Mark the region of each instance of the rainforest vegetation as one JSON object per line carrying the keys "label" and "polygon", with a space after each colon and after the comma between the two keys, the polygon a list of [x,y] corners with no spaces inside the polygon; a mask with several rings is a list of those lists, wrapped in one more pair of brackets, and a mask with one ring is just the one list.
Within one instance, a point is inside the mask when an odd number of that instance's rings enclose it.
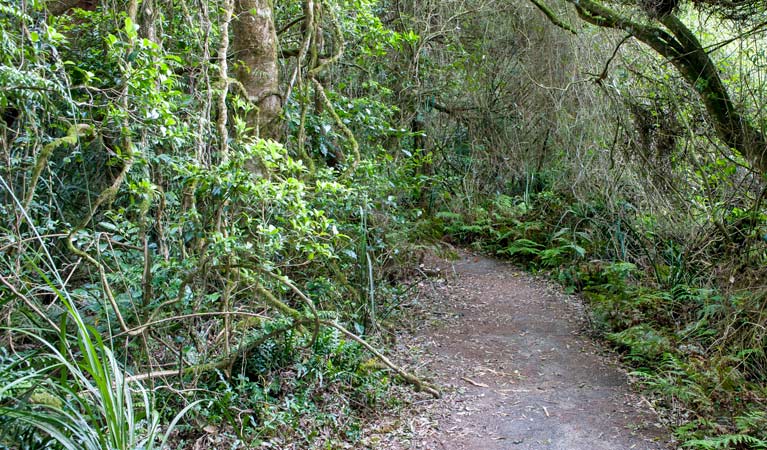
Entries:
{"label": "rainforest vegetation", "polygon": [[691,448],[767,448],[767,184],[767,6],[751,0],[0,0],[0,447],[12,449],[289,448],[359,448],[370,416],[409,407],[400,394],[410,388],[437,397],[439,390],[389,352],[409,291],[407,278],[423,250],[447,252],[455,246],[473,247],[551,277],[589,304],[594,330],[622,356],[641,388],[665,411],[679,444]]}

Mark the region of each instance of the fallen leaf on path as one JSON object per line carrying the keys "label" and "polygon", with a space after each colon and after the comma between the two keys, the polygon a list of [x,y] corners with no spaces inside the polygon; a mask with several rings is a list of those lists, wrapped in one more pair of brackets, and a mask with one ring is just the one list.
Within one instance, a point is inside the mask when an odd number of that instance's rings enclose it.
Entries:
{"label": "fallen leaf on path", "polygon": [[488,385],[483,383],[477,382],[466,377],[461,377],[461,379],[474,386],[479,387],[486,388],[490,387]]}

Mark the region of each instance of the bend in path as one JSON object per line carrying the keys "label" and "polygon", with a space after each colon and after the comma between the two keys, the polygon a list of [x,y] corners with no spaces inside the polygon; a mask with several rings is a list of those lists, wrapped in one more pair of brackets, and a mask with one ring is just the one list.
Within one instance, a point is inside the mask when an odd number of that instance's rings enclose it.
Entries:
{"label": "bend in path", "polygon": [[[544,281],[537,280],[507,264],[488,258],[465,254],[447,270],[455,272],[455,280],[436,290],[432,298],[432,317],[443,317],[420,331],[416,339],[418,346],[425,351],[426,369],[447,392],[446,398],[435,402],[410,419],[411,438],[394,448],[498,450],[502,449],[609,450],[633,449],[644,450],[669,448],[669,433],[660,426],[648,403],[629,389],[626,375],[585,333],[584,312],[578,300],[559,293]],[[412,425],[419,421],[428,425],[417,430]]]}

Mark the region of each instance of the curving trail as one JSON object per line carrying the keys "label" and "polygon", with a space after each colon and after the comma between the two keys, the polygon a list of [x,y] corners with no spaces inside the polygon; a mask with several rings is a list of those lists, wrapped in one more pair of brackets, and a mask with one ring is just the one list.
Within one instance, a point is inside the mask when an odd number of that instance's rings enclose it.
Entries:
{"label": "curving trail", "polygon": [[565,450],[642,450],[670,448],[668,431],[661,427],[648,401],[630,390],[626,373],[585,334],[585,314],[577,299],[560,293],[547,282],[536,279],[502,262],[479,256],[463,254],[454,264],[431,260],[427,264],[442,265],[442,272],[453,273],[448,283],[422,283],[429,301],[422,301],[427,312],[427,322],[407,344],[423,352],[420,359],[427,362],[421,371],[431,374],[437,383],[446,388],[445,398],[434,402],[421,401],[412,417],[403,420],[406,431],[391,448],[506,450],[548,449]]}

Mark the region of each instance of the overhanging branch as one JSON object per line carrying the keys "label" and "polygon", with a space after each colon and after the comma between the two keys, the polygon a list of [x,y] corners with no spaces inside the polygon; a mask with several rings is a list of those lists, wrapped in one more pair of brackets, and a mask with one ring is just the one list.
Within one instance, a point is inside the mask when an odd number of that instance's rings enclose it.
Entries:
{"label": "overhanging branch", "polygon": [[577,33],[571,25],[561,20],[546,4],[539,0],[530,0],[540,11],[544,13],[549,20],[555,25],[565,30],[570,32],[575,35],[577,35]]}
{"label": "overhanging branch", "polygon": [[[600,27],[623,30],[670,61],[690,86],[698,93],[719,138],[726,144],[745,158],[753,168],[761,173],[767,173],[767,139],[734,104],[726,88],[714,63],[695,35],[674,15],[668,14],[653,19],[664,27],[643,24],[626,17],[594,0],[566,0],[574,6],[578,15],[582,20]],[[537,6],[538,0],[530,0]],[[553,20],[555,26],[562,26]]]}

